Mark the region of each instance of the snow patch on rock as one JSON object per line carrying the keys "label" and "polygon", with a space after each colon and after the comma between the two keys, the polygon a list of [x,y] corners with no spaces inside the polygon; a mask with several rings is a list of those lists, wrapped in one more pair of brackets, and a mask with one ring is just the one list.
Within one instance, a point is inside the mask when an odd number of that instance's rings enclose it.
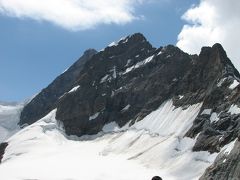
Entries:
{"label": "snow patch on rock", "polygon": [[211,115],[212,109],[204,109],[201,114],[202,115]]}
{"label": "snow patch on rock", "polygon": [[217,122],[219,119],[218,114],[215,112],[213,112],[210,117],[210,122],[212,123],[213,122]]}
{"label": "snow patch on rock", "polygon": [[239,84],[239,83],[235,78],[233,82],[229,87],[231,89],[235,89]]}
{"label": "snow patch on rock", "polygon": [[93,120],[97,118],[99,116],[100,112],[98,112],[94,114],[89,117],[89,121]]}
{"label": "snow patch on rock", "polygon": [[78,85],[74,87],[67,93],[72,93],[76,91],[80,88],[80,85]]}
{"label": "snow patch on rock", "polygon": [[228,111],[230,113],[232,114],[230,115],[239,114],[240,112],[240,108],[236,105],[231,105],[231,106]]}
{"label": "snow patch on rock", "polygon": [[154,57],[154,55],[153,55],[149,57],[144,60],[139,62],[132,66],[126,69],[122,74],[126,74],[132,71],[133,70],[138,68],[150,62],[151,62]]}

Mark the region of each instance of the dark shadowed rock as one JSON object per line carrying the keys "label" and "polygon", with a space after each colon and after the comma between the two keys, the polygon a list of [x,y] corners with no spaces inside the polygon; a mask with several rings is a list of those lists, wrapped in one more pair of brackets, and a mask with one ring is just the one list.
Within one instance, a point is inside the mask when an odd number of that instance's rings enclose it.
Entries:
{"label": "dark shadowed rock", "polygon": [[200,179],[201,180],[239,180],[240,178],[240,142],[238,141],[236,141],[234,147],[231,151],[232,152],[224,152],[218,155],[218,156],[213,164],[208,168]]}
{"label": "dark shadowed rock", "polygon": [[1,163],[3,156],[5,152],[5,150],[8,145],[8,143],[6,142],[4,142],[0,144],[0,163]]}
{"label": "dark shadowed rock", "polygon": [[192,59],[185,53],[176,47],[170,45],[163,48],[156,49],[151,46],[141,34],[135,34],[118,42],[116,46],[107,47],[104,51],[98,53],[92,59],[86,63],[85,67],[78,77],[77,82],[80,86],[78,90],[63,97],[59,103],[56,118],[63,122],[67,134],[81,135],[88,134],[95,134],[99,132],[105,124],[115,121],[119,126],[123,126],[130,121],[134,122],[140,120],[152,111],[159,107],[160,104],[177,94],[175,90],[184,91],[184,88],[179,89],[180,83],[186,72],[192,65]]}

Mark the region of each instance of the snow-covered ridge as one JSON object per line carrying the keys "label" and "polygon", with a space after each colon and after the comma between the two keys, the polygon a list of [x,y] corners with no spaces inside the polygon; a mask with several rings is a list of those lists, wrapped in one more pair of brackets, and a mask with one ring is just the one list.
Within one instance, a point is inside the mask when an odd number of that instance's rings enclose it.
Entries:
{"label": "snow-covered ridge", "polygon": [[128,37],[123,37],[121,38],[117,41],[115,41],[109,44],[107,47],[117,46],[122,40],[123,42],[121,43],[126,43],[128,41]]}

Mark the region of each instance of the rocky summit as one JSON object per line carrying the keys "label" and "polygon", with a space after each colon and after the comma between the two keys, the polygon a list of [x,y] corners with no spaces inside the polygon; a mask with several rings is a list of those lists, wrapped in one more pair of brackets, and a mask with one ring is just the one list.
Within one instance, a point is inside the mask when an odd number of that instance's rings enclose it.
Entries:
{"label": "rocky summit", "polygon": [[[56,118],[58,122],[62,124],[67,135],[75,135],[79,136],[96,134],[102,131],[103,127],[107,124],[115,122],[119,127],[131,126],[140,121],[152,112],[156,110],[165,102],[171,99],[175,108],[187,109],[192,105],[200,103],[201,108],[193,123],[184,136],[189,138],[196,139],[192,151],[207,151],[211,153],[219,153],[212,166],[208,167],[200,179],[215,180],[240,179],[240,88],[239,83],[240,75],[231,62],[223,48],[220,44],[215,44],[211,47],[203,47],[199,55],[190,55],[184,52],[177,47],[172,45],[156,48],[152,46],[142,34],[136,33],[112,43],[104,49],[98,52],[91,49],[86,51],[82,57],[67,70],[53,81],[49,86],[44,89],[25,106],[22,111],[19,125],[32,124],[56,108]],[[231,152],[227,155],[220,152],[222,147],[232,142],[234,142]]]}

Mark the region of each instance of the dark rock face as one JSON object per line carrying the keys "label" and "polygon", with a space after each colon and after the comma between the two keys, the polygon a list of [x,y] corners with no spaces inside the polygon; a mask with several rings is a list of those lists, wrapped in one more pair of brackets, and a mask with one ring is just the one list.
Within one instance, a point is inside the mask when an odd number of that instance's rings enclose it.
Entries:
{"label": "dark rock face", "polygon": [[225,153],[219,154],[219,155],[213,164],[208,168],[207,169],[200,179],[201,180],[239,180],[240,178],[240,142],[238,141],[236,141],[234,147],[230,153]]}
{"label": "dark rock face", "polygon": [[6,142],[4,142],[0,144],[0,163],[1,163],[3,156],[5,152],[5,150],[8,145],[8,143]]}
{"label": "dark rock face", "polygon": [[82,69],[84,65],[97,51],[93,49],[88,49],[90,50],[85,51],[84,55],[77,61],[66,71],[55,79],[48,87],[44,89],[24,107],[23,111],[22,111],[19,124],[21,125],[26,124],[31,124],[35,122],[37,120],[41,118],[51,111],[51,110],[55,108],[58,101],[61,96],[66,92],[70,90],[74,85],[75,81]]}
{"label": "dark rock face", "polygon": [[[240,114],[232,112],[231,109],[240,106],[240,87],[238,84],[240,77],[238,72],[228,58],[223,48],[220,44],[216,44],[212,47],[203,47],[199,56],[197,55],[188,55],[175,46],[170,45],[158,48],[154,48],[145,38],[142,34],[137,33],[127,37],[97,53],[92,51],[82,59],[77,62],[66,72],[60,76],[29,103],[22,112],[20,124],[26,123],[30,124],[39,119],[53,109],[57,107],[56,119],[63,123],[65,130],[68,135],[78,135],[95,134],[101,131],[104,125],[111,122],[116,122],[119,126],[123,126],[127,123],[133,124],[137,121],[139,121],[151,112],[155,110],[166,100],[172,99],[175,106],[186,108],[190,105],[198,103],[202,103],[202,107],[192,126],[185,135],[192,138],[198,137],[192,151],[209,151],[210,153],[219,152],[221,148],[232,141],[240,138]],[[234,150],[230,155],[226,156],[226,163],[220,163],[219,157],[213,165],[207,169],[202,179],[218,179],[222,176],[226,179],[239,179],[239,140],[235,145]],[[224,169],[228,171],[223,173]]]}
{"label": "dark rock face", "polygon": [[[175,88],[181,91],[185,88],[179,89],[180,83],[180,79],[184,78],[185,73],[190,67],[192,63],[192,59],[185,53],[176,47],[172,46],[157,49],[152,47],[141,34],[134,34],[119,42],[117,46],[108,47],[103,51],[98,53],[90,60],[86,64],[83,71],[79,75],[77,82],[81,87],[77,91],[68,94],[62,98],[57,107],[57,119],[63,122],[67,134],[72,134],[80,136],[86,134],[95,134],[99,132],[105,124],[115,121],[120,127],[130,121],[133,123],[140,120],[152,111],[156,109],[163,102],[176,94]],[[124,110],[127,106],[129,110]]]}

